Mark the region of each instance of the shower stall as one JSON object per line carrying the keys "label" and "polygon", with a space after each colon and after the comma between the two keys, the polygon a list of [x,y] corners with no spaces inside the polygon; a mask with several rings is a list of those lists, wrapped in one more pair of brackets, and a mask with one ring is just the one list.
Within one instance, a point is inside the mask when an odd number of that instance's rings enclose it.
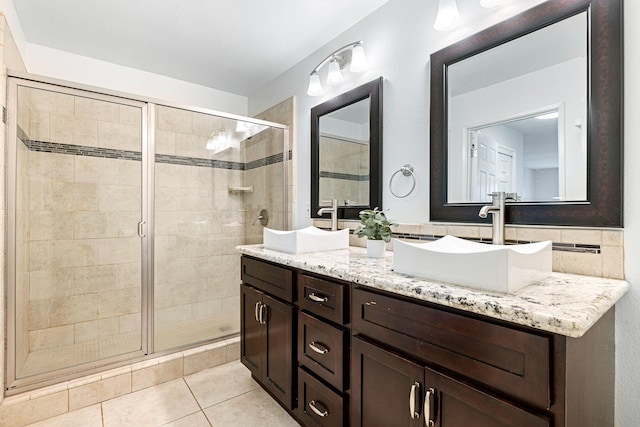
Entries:
{"label": "shower stall", "polygon": [[287,229],[288,127],[281,124],[92,90],[11,77],[8,86],[7,228],[8,232],[7,364],[6,387],[9,392],[63,380],[101,367],[112,366],[157,353],[166,353],[239,333],[239,257],[235,245],[261,242],[262,223],[254,220],[262,209],[268,210],[268,228]]}

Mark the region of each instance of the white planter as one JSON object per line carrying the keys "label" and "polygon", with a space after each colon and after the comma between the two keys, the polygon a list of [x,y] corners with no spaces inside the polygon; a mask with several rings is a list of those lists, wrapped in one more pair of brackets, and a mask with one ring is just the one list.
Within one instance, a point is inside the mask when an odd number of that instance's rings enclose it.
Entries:
{"label": "white planter", "polygon": [[384,240],[367,240],[367,256],[371,258],[382,258],[385,254],[386,244]]}

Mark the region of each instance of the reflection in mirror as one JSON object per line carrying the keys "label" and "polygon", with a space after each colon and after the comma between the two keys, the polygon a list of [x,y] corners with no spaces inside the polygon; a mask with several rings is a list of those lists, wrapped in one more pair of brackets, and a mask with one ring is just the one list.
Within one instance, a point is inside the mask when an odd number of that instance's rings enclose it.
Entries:
{"label": "reflection in mirror", "polygon": [[377,207],[381,208],[382,130],[382,77],[380,77],[313,107],[311,113],[311,218],[319,218],[317,211],[322,206],[326,206],[334,199],[338,200],[338,219],[358,219],[359,212],[364,209]]}
{"label": "reflection in mirror", "polygon": [[520,202],[533,202],[587,201],[587,138],[582,126],[587,121],[587,11],[576,15],[453,64],[447,67],[449,135],[448,146],[448,203],[485,202],[492,200],[486,195],[495,191],[516,192]]}
{"label": "reflection in mirror", "polygon": [[321,200],[330,200],[339,195],[338,206],[369,206],[369,116],[370,100],[368,98],[320,117],[319,124],[320,141],[319,156],[320,167],[319,194]]}
{"label": "reflection in mirror", "polygon": [[[563,0],[545,2],[430,55],[430,220],[450,222],[486,222],[478,216],[479,207],[486,203],[482,194],[486,189],[512,185],[519,194],[519,202],[508,203],[505,220],[512,224],[622,227],[622,57],[622,0]],[[556,139],[532,135],[523,129],[513,129],[521,118],[532,124],[533,118],[557,110],[557,128],[547,131],[557,135]],[[482,167],[489,171],[492,167],[480,164],[480,148],[487,151],[486,156],[491,162],[491,143],[495,150],[495,162],[502,145],[502,168],[496,163],[494,177],[482,177]],[[509,150],[504,138],[507,133],[517,136],[516,141],[522,141],[522,147]],[[525,141],[544,138],[545,147]],[[479,148],[478,139],[488,145]]]}

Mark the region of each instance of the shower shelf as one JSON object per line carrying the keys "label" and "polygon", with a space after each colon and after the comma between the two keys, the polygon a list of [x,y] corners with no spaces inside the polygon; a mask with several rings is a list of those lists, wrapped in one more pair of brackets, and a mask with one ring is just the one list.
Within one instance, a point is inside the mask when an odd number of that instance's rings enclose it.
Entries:
{"label": "shower shelf", "polygon": [[241,187],[237,187],[229,186],[228,189],[229,193],[251,193],[255,190],[253,190],[253,186]]}

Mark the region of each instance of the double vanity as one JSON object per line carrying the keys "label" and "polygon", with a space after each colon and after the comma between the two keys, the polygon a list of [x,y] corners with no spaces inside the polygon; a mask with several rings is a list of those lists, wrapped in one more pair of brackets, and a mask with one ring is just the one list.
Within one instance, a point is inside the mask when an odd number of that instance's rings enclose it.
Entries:
{"label": "double vanity", "polygon": [[242,255],[242,292],[241,359],[258,382],[304,426],[535,426],[574,427],[613,425],[614,391],[614,303],[629,289],[625,281],[555,273],[540,282],[509,293],[485,291],[394,273],[392,252],[381,259],[367,259],[365,248],[357,248],[302,254],[291,254],[265,249],[263,245],[238,246]]}

